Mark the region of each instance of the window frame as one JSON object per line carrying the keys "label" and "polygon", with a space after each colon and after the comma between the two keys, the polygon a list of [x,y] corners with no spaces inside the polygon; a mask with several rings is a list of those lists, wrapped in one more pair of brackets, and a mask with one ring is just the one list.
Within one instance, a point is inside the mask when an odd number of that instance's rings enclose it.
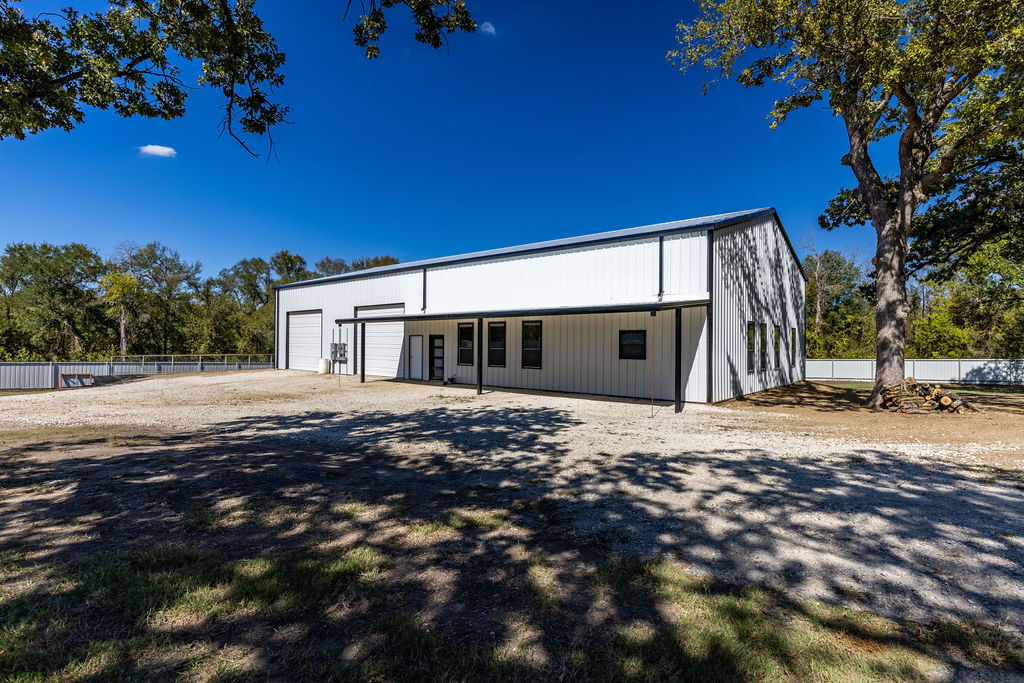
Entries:
{"label": "window frame", "polygon": [[[489,321],[487,324],[487,367],[506,367],[507,363],[507,351],[508,345],[507,326],[505,321]],[[493,363],[491,353],[497,350],[492,348],[492,330],[499,327],[502,329],[502,346],[500,350],[502,357],[502,363]]]}
{"label": "window frame", "polygon": [[754,321],[747,321],[746,337],[747,357],[747,374],[754,374],[756,371],[756,329]]}
{"label": "window frame", "polygon": [[796,327],[791,327],[791,338],[790,361],[791,366],[795,367],[797,362],[797,352],[798,336]]}
{"label": "window frame", "polygon": [[[457,332],[457,366],[472,366],[475,364],[474,357],[475,345],[474,336],[474,323],[458,323]],[[464,329],[469,329],[469,344],[468,348],[463,348],[462,343],[462,334]],[[462,356],[463,352],[468,350],[469,354],[470,362],[463,362]]]}
{"label": "window frame", "polygon": [[[522,335],[521,340],[521,367],[524,369],[542,369],[543,365],[543,322],[539,320],[527,321],[529,320],[523,320],[521,328]],[[527,351],[526,344],[527,339],[526,334],[526,329],[528,325],[537,327],[539,331],[537,339],[538,344],[537,353],[537,365],[527,365],[526,356]],[[534,349],[529,350],[534,352]]]}
{"label": "window frame", "polygon": [[[618,360],[647,360],[647,329],[638,329],[623,330],[619,329]],[[627,346],[641,346],[641,355],[638,357],[623,355],[624,346],[623,341],[623,335],[628,334],[641,334],[642,341],[639,345],[635,344],[630,344]]]}

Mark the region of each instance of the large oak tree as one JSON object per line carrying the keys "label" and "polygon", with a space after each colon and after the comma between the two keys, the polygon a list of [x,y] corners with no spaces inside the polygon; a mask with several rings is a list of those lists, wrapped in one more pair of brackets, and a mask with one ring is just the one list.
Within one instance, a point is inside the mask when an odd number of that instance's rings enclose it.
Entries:
{"label": "large oak tree", "polygon": [[[858,185],[850,196],[862,206],[876,233],[876,372],[874,403],[882,385],[903,383],[907,313],[906,262],[917,210],[937,194],[958,196],[956,181],[972,168],[990,165],[992,153],[1020,146],[1024,134],[1024,10],[1018,0],[700,0],[697,18],[678,26],[679,48],[669,53],[669,59],[683,69],[701,67],[747,86],[762,86],[774,81],[786,88],[772,111],[773,127],[794,111],[823,101],[844,122],[850,148],[840,161],[851,168]],[[887,177],[879,170],[877,141],[895,137],[895,176]]]}

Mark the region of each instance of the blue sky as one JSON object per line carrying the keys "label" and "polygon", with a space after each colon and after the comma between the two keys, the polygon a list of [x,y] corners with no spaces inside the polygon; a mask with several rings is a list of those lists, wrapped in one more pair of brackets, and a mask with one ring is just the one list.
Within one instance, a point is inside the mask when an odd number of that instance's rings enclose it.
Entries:
{"label": "blue sky", "polygon": [[[815,220],[838,187],[853,184],[851,171],[838,163],[846,147],[842,122],[821,106],[798,113],[774,132],[765,118],[778,91],[718,83],[703,97],[701,72],[682,74],[665,63],[678,21],[693,16],[692,3],[469,1],[478,23],[489,22],[494,31],[452,36],[449,50],[434,51],[413,42],[408,21],[393,21],[380,58],[369,62],[351,42],[352,19],[342,23],[343,3],[272,3],[265,0],[256,6],[288,57],[280,99],[291,107],[290,124],[277,131],[278,160],[252,159],[229,138],[218,138],[220,95],[202,91],[192,98],[184,120],[122,119],[108,112],[88,110],[84,124],[69,134],[59,130],[0,143],[1,244],[17,240],[85,241],[107,256],[120,241],[163,241],[212,274],[240,259],[288,248],[313,261],[326,254],[347,259],[389,252],[404,261],[770,205],[776,206],[798,250],[812,238],[818,248],[840,248],[864,261],[873,253],[873,233],[868,227],[825,234]],[[146,157],[138,149],[146,144],[174,147],[174,158]]]}

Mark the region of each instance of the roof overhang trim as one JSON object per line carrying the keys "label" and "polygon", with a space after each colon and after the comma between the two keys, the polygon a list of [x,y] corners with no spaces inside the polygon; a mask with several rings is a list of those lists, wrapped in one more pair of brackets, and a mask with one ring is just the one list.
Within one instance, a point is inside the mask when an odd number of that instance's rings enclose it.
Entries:
{"label": "roof overhang trim", "polygon": [[334,321],[337,325],[357,323],[431,321],[442,320],[466,320],[478,318],[497,318],[542,317],[546,316],[636,312],[654,312],[684,308],[706,306],[711,302],[708,298],[681,301],[660,302],[594,306],[564,307],[541,309],[502,310],[453,312],[429,314],[413,314],[394,316],[339,318]]}

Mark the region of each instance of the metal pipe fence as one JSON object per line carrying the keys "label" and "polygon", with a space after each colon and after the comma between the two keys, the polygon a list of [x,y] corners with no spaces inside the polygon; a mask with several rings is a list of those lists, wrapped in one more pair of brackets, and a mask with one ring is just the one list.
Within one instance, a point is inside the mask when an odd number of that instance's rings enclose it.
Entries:
{"label": "metal pipe fence", "polygon": [[[0,390],[25,389],[47,389],[62,388],[62,375],[91,375],[95,378],[114,376],[232,371],[267,369],[273,368],[272,354],[177,354],[154,356],[114,356],[107,362],[0,362]],[[74,386],[81,386],[81,380],[76,380]]]}
{"label": "metal pipe fence", "polygon": [[[922,381],[967,384],[1024,385],[1024,359],[905,359],[905,375]],[[874,381],[876,363],[875,359],[806,359],[806,379],[814,380]]]}

